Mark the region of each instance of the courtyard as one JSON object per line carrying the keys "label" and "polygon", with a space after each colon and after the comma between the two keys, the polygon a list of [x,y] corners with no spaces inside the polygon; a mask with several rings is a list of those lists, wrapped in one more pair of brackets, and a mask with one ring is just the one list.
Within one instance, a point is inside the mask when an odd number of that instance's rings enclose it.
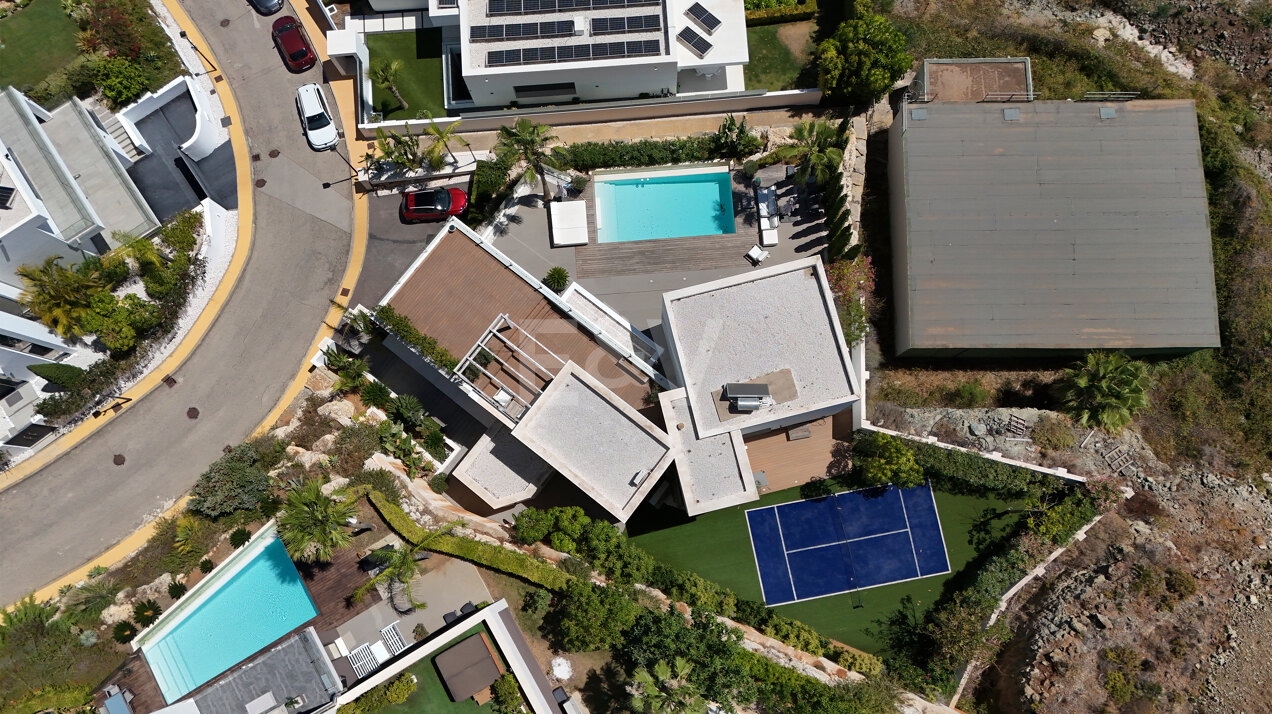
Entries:
{"label": "courtyard", "polygon": [[442,50],[442,33],[441,29],[424,28],[408,32],[371,33],[365,37],[372,67],[378,62],[402,62],[393,83],[407,106],[403,108],[387,86],[373,85],[372,105],[376,111],[382,114],[384,120],[399,120],[421,118],[429,111],[435,116],[445,116]]}

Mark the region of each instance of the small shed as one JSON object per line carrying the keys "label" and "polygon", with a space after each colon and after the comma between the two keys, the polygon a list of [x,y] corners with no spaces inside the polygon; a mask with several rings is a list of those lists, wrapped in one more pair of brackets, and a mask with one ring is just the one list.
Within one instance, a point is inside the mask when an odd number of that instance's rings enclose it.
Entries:
{"label": "small shed", "polygon": [[458,702],[471,698],[489,688],[504,671],[499,659],[484,633],[477,633],[461,641],[435,657],[434,662],[452,700]]}

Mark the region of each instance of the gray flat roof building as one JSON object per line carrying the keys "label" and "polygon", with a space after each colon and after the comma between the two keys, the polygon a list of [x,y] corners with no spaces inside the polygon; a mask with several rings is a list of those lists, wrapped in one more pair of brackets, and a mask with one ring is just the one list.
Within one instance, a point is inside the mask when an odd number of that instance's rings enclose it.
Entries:
{"label": "gray flat roof building", "polygon": [[1119,102],[941,102],[902,105],[889,136],[893,261],[896,307],[896,352],[954,356],[964,352],[1113,349],[1165,353],[1220,345],[1208,213],[1195,108],[1190,99]]}

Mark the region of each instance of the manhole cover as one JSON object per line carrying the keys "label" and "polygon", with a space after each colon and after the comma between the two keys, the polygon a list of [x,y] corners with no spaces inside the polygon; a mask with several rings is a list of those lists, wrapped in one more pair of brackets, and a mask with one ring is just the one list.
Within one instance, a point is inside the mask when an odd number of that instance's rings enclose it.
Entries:
{"label": "manhole cover", "polygon": [[251,161],[254,162],[259,162],[261,159],[261,155],[258,153],[253,153],[251,156]]}
{"label": "manhole cover", "polygon": [[269,158],[277,158],[281,152],[277,149],[273,149],[268,152]]}
{"label": "manhole cover", "polygon": [[199,416],[199,410],[194,407],[190,407],[187,411],[187,417],[190,419],[197,419]]}
{"label": "manhole cover", "polygon": [[120,466],[124,465],[126,460],[124,455],[120,454],[113,455],[113,465]]}
{"label": "manhole cover", "polygon": [[265,179],[259,179],[255,182],[255,186],[258,188],[263,188],[266,184],[267,183]]}
{"label": "manhole cover", "polygon": [[222,19],[220,22],[220,26],[224,28],[224,27],[228,27],[230,24],[230,20],[228,19]]}

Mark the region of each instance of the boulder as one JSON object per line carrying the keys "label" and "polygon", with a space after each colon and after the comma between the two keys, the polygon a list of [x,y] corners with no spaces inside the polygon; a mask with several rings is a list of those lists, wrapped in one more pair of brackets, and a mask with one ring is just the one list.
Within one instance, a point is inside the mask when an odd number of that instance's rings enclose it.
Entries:
{"label": "boulder", "polygon": [[311,452],[328,453],[334,445],[336,440],[336,434],[327,434],[314,442],[310,448]]}
{"label": "boulder", "polygon": [[132,606],[124,604],[115,604],[107,607],[103,610],[100,617],[102,622],[108,626],[112,626],[120,622],[131,620],[132,616]]}
{"label": "boulder", "polygon": [[286,425],[278,427],[270,432],[271,437],[285,442],[289,440],[289,436],[296,428],[298,424],[298,420],[293,420],[292,422]]}
{"label": "boulder", "polygon": [[164,573],[150,583],[137,588],[135,594],[135,600],[157,599],[167,595],[168,587],[172,581],[172,575],[168,573]]}
{"label": "boulder", "polygon": [[325,455],[317,452],[302,450],[292,458],[300,465],[307,470],[317,464],[322,463],[327,459]]}
{"label": "boulder", "polygon": [[342,488],[348,485],[350,479],[339,477],[337,477],[326,483],[321,488],[323,493],[330,496],[333,492]]}
{"label": "boulder", "polygon": [[348,426],[352,424],[352,420],[355,414],[355,408],[352,403],[342,399],[338,399],[327,403],[319,407],[317,411],[319,415],[336,421],[343,426]]}

